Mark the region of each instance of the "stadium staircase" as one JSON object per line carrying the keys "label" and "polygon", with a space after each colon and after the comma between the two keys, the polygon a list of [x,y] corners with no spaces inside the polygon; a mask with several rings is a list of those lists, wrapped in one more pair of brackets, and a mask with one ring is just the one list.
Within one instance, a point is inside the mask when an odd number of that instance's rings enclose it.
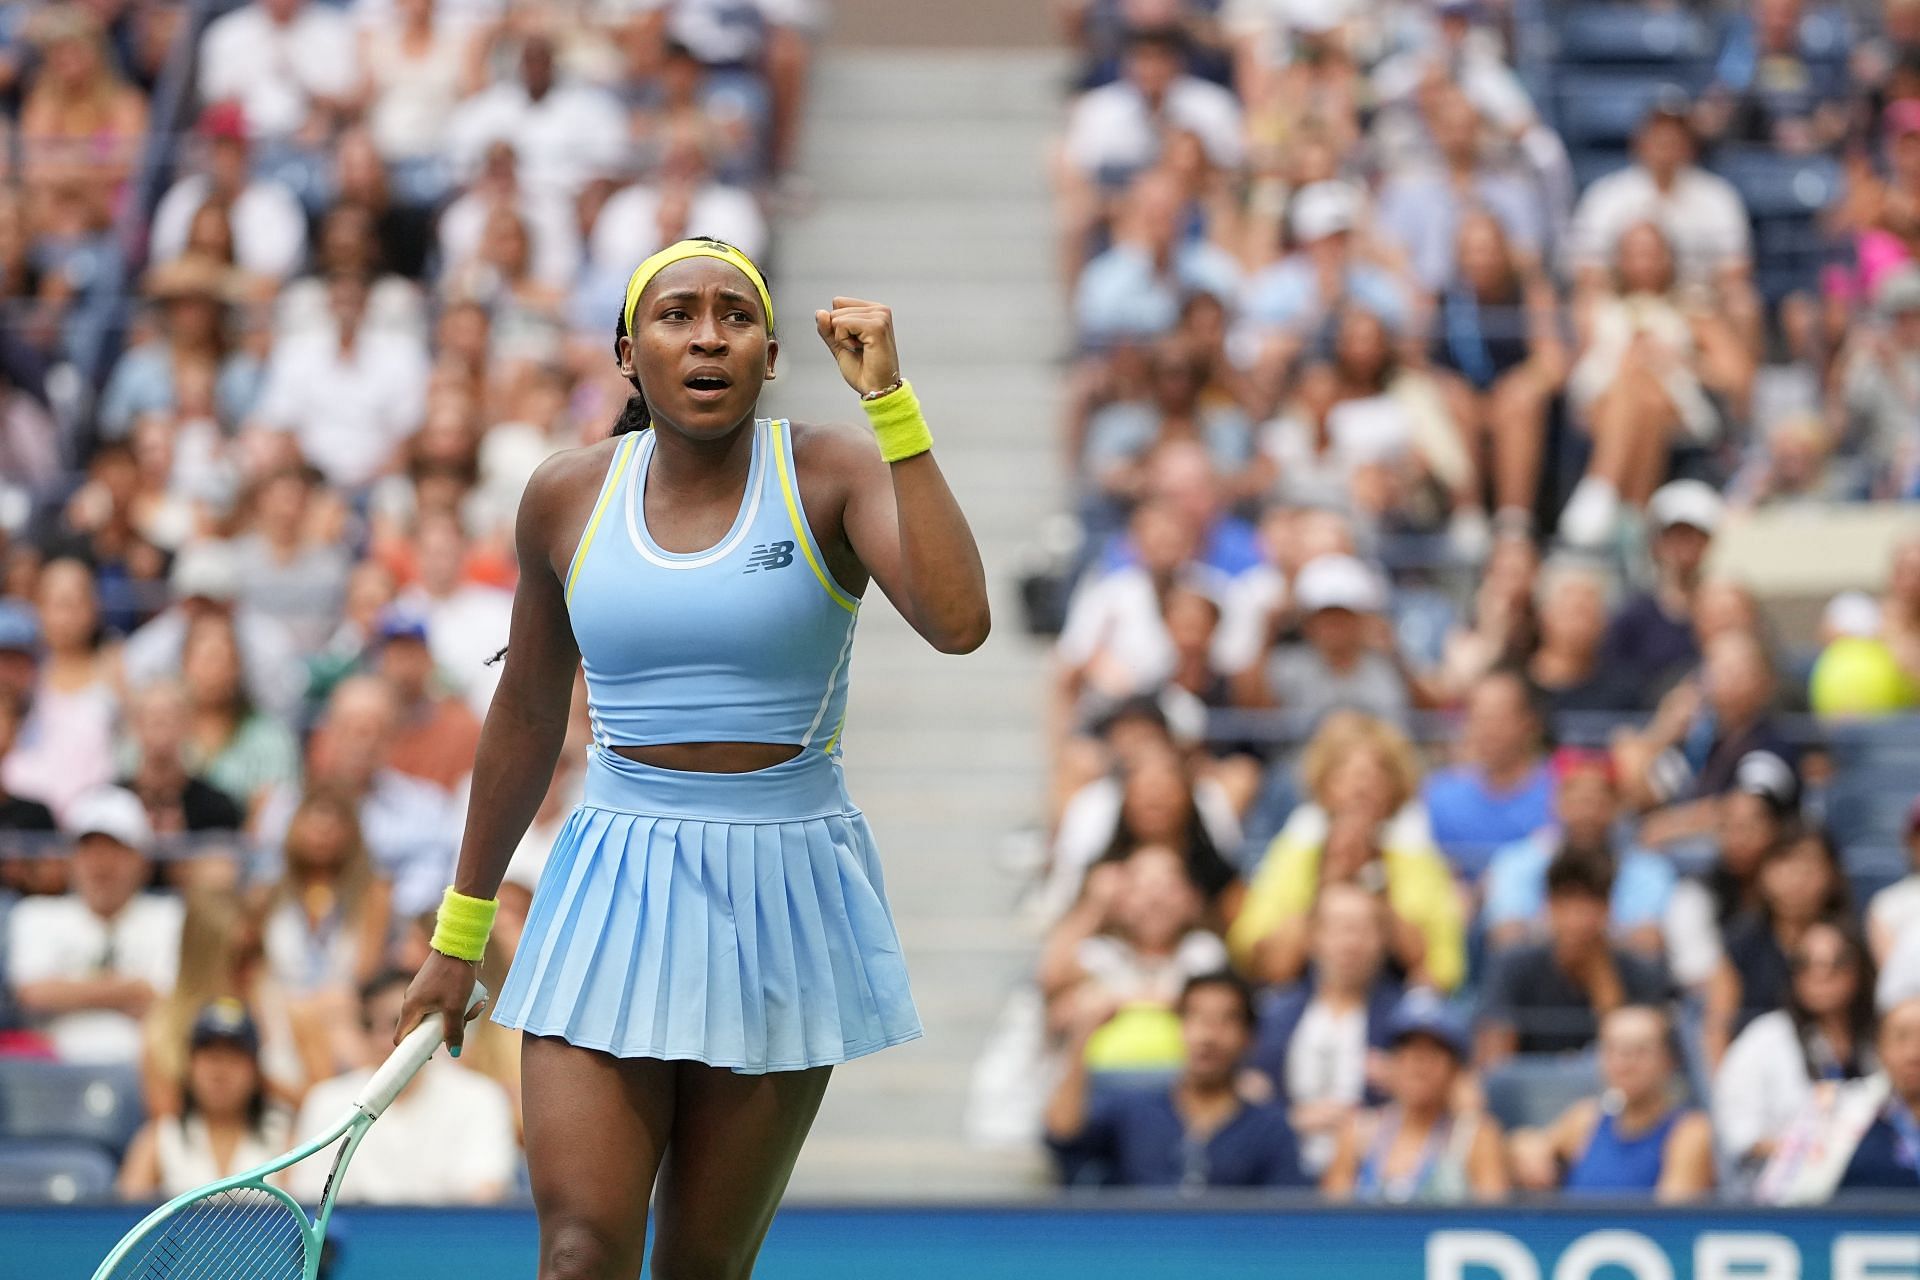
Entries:
{"label": "stadium staircase", "polygon": [[[781,219],[776,282],[785,314],[782,370],[768,403],[799,420],[859,420],[855,405],[812,327],[811,312],[837,293],[881,300],[895,307],[904,361],[935,426],[941,463],[977,532],[992,587],[997,630],[982,651],[961,659],[928,649],[874,590],[864,610],[845,745],[850,786],[875,828],[928,1037],[841,1068],[795,1177],[794,1195],[809,1198],[1009,1194],[1043,1177],[1036,1154],[977,1151],[961,1132],[969,1072],[1007,995],[1031,970],[1034,942],[1016,923],[1017,883],[999,868],[1006,833],[1032,823],[1041,800],[1045,648],[1020,633],[1015,560],[1041,520],[1064,505],[1054,447],[1067,327],[1057,292],[1045,151],[1058,119],[1065,60],[1033,49],[849,47],[865,4],[841,6],[838,38],[825,48],[815,79],[799,169],[812,190],[803,210]],[[1031,28],[1032,17],[1010,12],[1010,32]],[[864,33],[885,41],[886,14]]]}

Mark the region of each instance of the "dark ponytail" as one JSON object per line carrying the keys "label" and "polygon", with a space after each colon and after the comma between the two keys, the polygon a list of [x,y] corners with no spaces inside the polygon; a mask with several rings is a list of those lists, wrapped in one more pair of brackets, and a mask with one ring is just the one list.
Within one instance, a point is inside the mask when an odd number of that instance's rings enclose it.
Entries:
{"label": "dark ponytail", "polygon": [[[614,437],[646,429],[651,426],[651,414],[638,378],[636,374],[628,379],[634,390],[626,402],[610,433]],[[624,313],[617,319],[615,349],[616,361],[619,357],[619,341],[628,335],[626,318]]]}

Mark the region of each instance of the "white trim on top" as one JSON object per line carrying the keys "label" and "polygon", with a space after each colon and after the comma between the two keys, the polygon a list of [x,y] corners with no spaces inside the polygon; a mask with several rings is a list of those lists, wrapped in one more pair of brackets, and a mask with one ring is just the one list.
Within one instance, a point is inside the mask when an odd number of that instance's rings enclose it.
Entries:
{"label": "white trim on top", "polygon": [[766,420],[755,420],[753,454],[745,495],[733,529],[720,543],[704,552],[681,556],[657,550],[644,530],[639,514],[644,502],[644,490],[656,435],[650,431],[630,466],[623,497],[627,528],[632,545],[645,560],[658,567],[675,570],[699,569],[717,562],[735,551],[755,525],[764,484]]}

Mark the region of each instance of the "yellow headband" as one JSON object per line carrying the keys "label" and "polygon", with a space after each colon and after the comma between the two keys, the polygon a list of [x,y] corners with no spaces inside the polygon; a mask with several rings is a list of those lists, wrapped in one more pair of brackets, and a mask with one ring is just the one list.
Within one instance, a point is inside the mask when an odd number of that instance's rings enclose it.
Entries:
{"label": "yellow headband", "polygon": [[754,286],[762,302],[769,334],[774,333],[774,312],[768,287],[762,274],[755,264],[737,248],[718,240],[696,238],[683,240],[660,251],[647,259],[632,273],[627,287],[623,314],[628,334],[632,335],[638,302],[647,285],[664,269],[679,262],[695,258],[712,258],[728,263],[742,272]]}

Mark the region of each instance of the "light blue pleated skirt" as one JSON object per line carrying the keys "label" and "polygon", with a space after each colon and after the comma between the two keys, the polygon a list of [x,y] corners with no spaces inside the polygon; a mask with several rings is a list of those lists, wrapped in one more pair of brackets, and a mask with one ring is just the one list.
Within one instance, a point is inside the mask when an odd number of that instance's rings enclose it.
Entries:
{"label": "light blue pleated skirt", "polygon": [[843,1062],[922,1035],[873,839],[864,817],[849,801],[838,762],[813,749],[772,768],[736,775],[656,769],[592,747],[581,802],[562,829],[537,886],[521,942],[492,1014],[499,1024],[621,1056],[695,1060],[749,1075]]}

